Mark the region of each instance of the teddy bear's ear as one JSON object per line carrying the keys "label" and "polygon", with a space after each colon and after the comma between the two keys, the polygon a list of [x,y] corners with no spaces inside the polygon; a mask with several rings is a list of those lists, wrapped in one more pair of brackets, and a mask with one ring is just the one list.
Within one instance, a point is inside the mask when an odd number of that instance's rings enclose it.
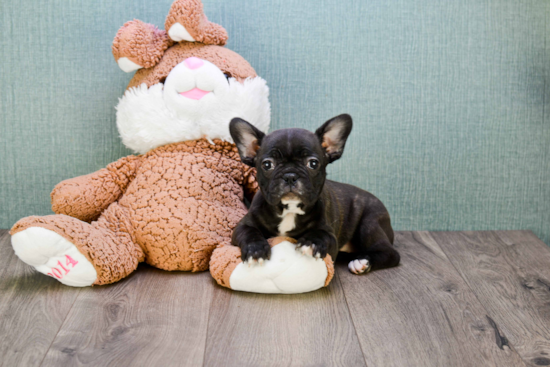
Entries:
{"label": "teddy bear's ear", "polygon": [[225,45],[228,38],[227,32],[223,27],[208,20],[203,11],[203,3],[199,0],[176,0],[173,3],[166,19],[165,26],[169,36],[172,40],[178,42],[182,41],[195,42],[199,42],[211,45]]}
{"label": "teddy bear's ear", "polygon": [[134,20],[126,23],[120,28],[116,35],[112,45],[112,49],[113,55],[119,66],[124,72],[131,72],[143,68],[149,68],[154,66],[159,62],[167,48],[173,44],[172,40],[168,36],[164,30],[160,30],[153,25],[145,23],[139,20]]}

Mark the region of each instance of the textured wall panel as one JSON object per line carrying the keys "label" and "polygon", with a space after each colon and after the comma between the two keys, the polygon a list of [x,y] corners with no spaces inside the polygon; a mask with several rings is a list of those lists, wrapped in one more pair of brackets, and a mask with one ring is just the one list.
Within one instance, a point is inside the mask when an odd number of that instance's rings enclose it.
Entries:
{"label": "textured wall panel", "polygon": [[[225,26],[230,36],[228,47],[243,55],[271,85],[273,128],[300,126],[313,129],[332,116],[347,111],[356,121],[344,158],[330,169],[330,177],[366,188],[381,198],[391,212],[395,229],[461,230],[472,229],[530,229],[550,244],[550,100],[548,88],[550,59],[549,27],[550,5],[549,1],[484,0],[438,1],[433,0],[249,1],[203,0],[209,18]],[[110,44],[118,28],[126,21],[136,18],[162,26],[171,0],[72,1],[3,0],[0,4],[0,195],[0,227],[8,228],[21,216],[50,213],[49,192],[59,180],[94,171],[130,152],[121,145],[117,135],[114,108],[131,76],[119,70],[111,55]]]}

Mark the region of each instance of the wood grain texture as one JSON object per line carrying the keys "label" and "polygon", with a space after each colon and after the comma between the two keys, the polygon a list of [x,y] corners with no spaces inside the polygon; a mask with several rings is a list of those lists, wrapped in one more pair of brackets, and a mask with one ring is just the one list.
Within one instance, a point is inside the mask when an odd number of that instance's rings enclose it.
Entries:
{"label": "wood grain texture", "polygon": [[396,247],[402,255],[402,266],[357,277],[349,273],[344,263],[337,264],[335,277],[328,288],[302,295],[267,295],[236,292],[217,286],[208,273],[171,273],[142,265],[131,277],[113,285],[80,289],[64,286],[55,280],[33,271],[14,255],[7,231],[0,231],[0,366],[130,365],[283,366],[287,365],[394,366],[550,366],[550,249],[529,231],[439,233],[399,232],[396,237]]}
{"label": "wood grain texture", "polygon": [[170,365],[187,366],[202,365],[207,330],[208,312],[215,283],[208,272],[198,273],[168,272],[143,265],[131,277],[112,285],[83,289],[67,318],[45,359],[43,366],[63,366],[67,365],[90,366],[166,366]]}
{"label": "wood grain texture", "polygon": [[350,273],[345,264],[338,264],[337,269],[368,367],[379,366],[519,366],[524,365],[516,352],[501,338],[496,338],[493,323],[483,307],[451,264],[443,252],[427,232],[401,232],[396,235],[395,246],[402,256],[402,262],[399,267],[357,276]]}
{"label": "wood grain texture", "polygon": [[39,366],[42,361],[78,294],[80,289],[67,287],[55,280],[35,271],[17,258],[11,246],[11,238],[7,231],[0,231],[0,366]]}
{"label": "wood grain texture", "polygon": [[211,309],[204,366],[365,366],[365,364],[340,284],[337,279],[333,279],[329,287],[310,293],[294,295],[271,295],[237,292],[217,287]]}
{"label": "wood grain texture", "polygon": [[497,232],[437,232],[432,234],[446,254],[499,326],[503,333],[527,364],[534,366],[550,366],[550,249],[529,231],[499,231]]}

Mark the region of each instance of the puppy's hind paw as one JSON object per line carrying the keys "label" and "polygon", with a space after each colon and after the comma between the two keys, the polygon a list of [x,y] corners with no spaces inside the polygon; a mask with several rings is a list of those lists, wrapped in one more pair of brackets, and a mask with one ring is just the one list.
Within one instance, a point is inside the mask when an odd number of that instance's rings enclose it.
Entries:
{"label": "puppy's hind paw", "polygon": [[369,272],[371,268],[371,266],[368,260],[366,259],[357,259],[349,262],[348,267],[350,271],[351,272],[357,275],[358,275]]}

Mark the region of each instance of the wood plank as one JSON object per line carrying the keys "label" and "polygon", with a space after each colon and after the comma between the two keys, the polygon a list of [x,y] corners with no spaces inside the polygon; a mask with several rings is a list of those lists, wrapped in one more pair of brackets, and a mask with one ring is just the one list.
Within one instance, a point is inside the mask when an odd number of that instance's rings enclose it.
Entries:
{"label": "wood plank", "polygon": [[503,332],[527,364],[534,366],[550,366],[550,249],[529,231],[499,231],[497,232],[448,232],[434,233],[433,236],[466,281]]}
{"label": "wood plank", "polygon": [[328,287],[310,293],[294,295],[272,295],[237,292],[217,287],[211,309],[205,359],[205,366],[350,366],[364,366],[365,364],[339,281],[335,278]]}
{"label": "wood plank", "polygon": [[62,324],[79,292],[79,289],[67,287],[53,279],[35,271],[17,258],[11,246],[11,238],[7,231],[2,231],[0,237],[0,366],[39,366]]}
{"label": "wood plank", "polygon": [[162,366],[166,365],[195,366],[202,364],[207,330],[208,314],[214,287],[214,282],[209,273],[168,272],[141,264],[136,273],[116,284],[83,289],[57,336],[44,361],[43,366],[63,366],[67,365],[90,366]]}
{"label": "wood plank", "polygon": [[495,331],[498,327],[451,264],[443,252],[427,232],[400,232],[396,234],[395,246],[402,256],[400,267],[375,272],[362,276],[351,274],[345,264],[338,264],[337,269],[368,367],[379,366],[519,366],[524,365],[520,357],[499,333]]}

